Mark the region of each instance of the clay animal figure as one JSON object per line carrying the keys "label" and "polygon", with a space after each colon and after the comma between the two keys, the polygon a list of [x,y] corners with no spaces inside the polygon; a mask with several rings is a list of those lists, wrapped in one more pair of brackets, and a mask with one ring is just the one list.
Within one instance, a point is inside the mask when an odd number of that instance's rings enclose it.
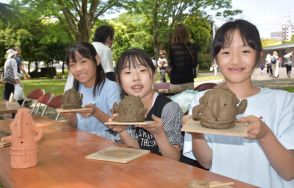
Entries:
{"label": "clay animal figure", "polygon": [[15,168],[19,169],[31,167],[36,166],[38,161],[37,156],[38,147],[37,142],[41,139],[42,135],[42,130],[37,129],[32,117],[29,109],[23,108],[18,109],[18,110],[14,120],[10,123],[11,135],[7,137],[4,137],[0,140],[4,141],[8,141],[11,143],[10,152],[10,164],[11,168]]}
{"label": "clay animal figure", "polygon": [[117,113],[119,115],[117,121],[122,122],[140,122],[144,121],[145,117],[145,112],[146,114],[147,110],[144,106],[139,96],[125,96],[124,98],[119,104],[115,103],[114,102],[113,109],[113,113]]}
{"label": "clay animal figure", "polygon": [[81,108],[83,96],[73,88],[68,90],[64,93],[62,100],[63,102],[63,108],[66,109],[74,109]]}
{"label": "clay animal figure", "polygon": [[236,115],[242,113],[246,110],[247,104],[247,99],[241,101],[237,98],[235,94],[224,85],[219,85],[214,87],[214,89],[207,91],[200,99],[199,104],[193,108],[192,114],[194,120],[200,120],[201,125],[205,127],[217,129],[223,129],[232,128],[235,124],[236,119]]}

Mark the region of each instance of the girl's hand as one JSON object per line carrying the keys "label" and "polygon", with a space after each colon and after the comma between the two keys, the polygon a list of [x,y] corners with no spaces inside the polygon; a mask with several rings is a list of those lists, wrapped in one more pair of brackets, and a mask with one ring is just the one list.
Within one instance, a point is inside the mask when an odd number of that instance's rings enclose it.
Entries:
{"label": "girl's hand", "polygon": [[[125,130],[127,126],[123,125],[118,125],[112,124],[114,125],[108,125],[108,127],[114,131],[119,133]],[[108,123],[112,123],[111,122],[116,120],[117,118],[118,120],[118,114],[114,114],[109,118]]]}
{"label": "girl's hand", "polygon": [[164,133],[164,130],[162,120],[161,118],[157,117],[154,115],[152,115],[152,117],[153,121],[150,124],[146,125],[136,125],[136,127],[144,128],[145,129],[153,135],[155,136]]}
{"label": "girl's hand", "polygon": [[88,104],[84,106],[87,108],[89,108],[89,110],[85,111],[79,112],[82,116],[87,117],[88,117],[94,114],[96,107],[94,104]]}
{"label": "girl's hand", "polygon": [[245,138],[252,139],[261,139],[265,137],[271,131],[265,123],[266,122],[262,121],[262,117],[259,118],[255,116],[248,116],[246,117],[240,118],[240,121],[243,122],[247,122],[249,125],[247,129],[247,137]]}

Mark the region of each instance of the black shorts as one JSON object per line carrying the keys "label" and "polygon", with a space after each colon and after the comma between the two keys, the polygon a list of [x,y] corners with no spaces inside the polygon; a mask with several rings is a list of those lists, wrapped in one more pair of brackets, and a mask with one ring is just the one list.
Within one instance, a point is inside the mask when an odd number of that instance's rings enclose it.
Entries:
{"label": "black shorts", "polygon": [[4,94],[4,98],[5,100],[9,100],[9,98],[12,92],[13,94],[14,92],[14,88],[15,90],[14,84],[6,83],[5,82]]}

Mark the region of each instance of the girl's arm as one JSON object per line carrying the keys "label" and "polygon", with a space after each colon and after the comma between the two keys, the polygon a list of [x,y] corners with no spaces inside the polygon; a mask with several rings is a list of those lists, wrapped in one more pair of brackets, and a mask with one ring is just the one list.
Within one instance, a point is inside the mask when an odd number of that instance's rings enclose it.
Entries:
{"label": "girl's arm", "polygon": [[67,119],[67,123],[71,126],[76,128],[77,126],[77,118],[76,113],[63,113],[63,116]]}
{"label": "girl's arm", "polygon": [[181,152],[180,151],[180,146],[178,145],[173,145],[169,142],[167,137],[164,131],[161,131],[157,134],[153,134],[154,137],[162,155],[162,156],[179,161]]}
{"label": "girl's arm", "polygon": [[92,116],[92,115],[98,119],[99,121],[103,122],[107,122],[109,120],[110,116],[102,111],[102,110],[93,104],[88,104],[84,106],[91,109],[88,110],[90,111],[81,112],[81,116],[82,115],[86,117]]}
{"label": "girl's arm", "polygon": [[139,149],[140,147],[137,140],[131,137],[127,131],[126,129],[121,130],[123,131],[118,132],[122,142],[123,143],[130,147]]}
{"label": "girl's arm", "polygon": [[154,121],[151,123],[147,125],[137,126],[143,128],[150,132],[154,137],[162,155],[171,159],[178,160],[180,159],[180,147],[178,144],[174,145],[170,143],[166,134],[165,133],[165,132],[161,118],[155,117],[157,116],[152,115],[152,117]]}
{"label": "girl's arm", "polygon": [[99,110],[101,109],[99,108],[95,106],[95,107],[94,111],[92,115],[96,117],[96,118],[102,122],[107,122],[109,120],[110,116],[102,111],[103,110]]}
{"label": "girl's arm", "polygon": [[251,125],[248,127],[247,134],[248,134],[247,138],[250,139],[258,139],[260,145],[268,159],[271,165],[279,175],[281,177],[285,180],[288,181],[293,179],[294,177],[294,173],[293,169],[294,165],[294,151],[292,150],[288,150],[283,146],[270,129],[260,118],[253,116],[248,116],[240,119],[242,121],[247,122]]}
{"label": "girl's arm", "polygon": [[211,167],[212,157],[212,151],[210,147],[208,145],[204,138],[203,134],[199,133],[191,133],[192,135],[192,151],[194,155],[197,160],[204,168],[208,169]]}
{"label": "girl's arm", "polygon": [[[118,133],[120,137],[123,144],[125,144],[130,147],[137,148],[139,149],[140,148],[137,140],[133,138],[133,137],[129,135],[128,131],[126,130],[127,128],[127,126],[123,125],[109,125],[109,128]],[[113,114],[111,118],[107,121],[110,122],[118,118],[118,114]]]}

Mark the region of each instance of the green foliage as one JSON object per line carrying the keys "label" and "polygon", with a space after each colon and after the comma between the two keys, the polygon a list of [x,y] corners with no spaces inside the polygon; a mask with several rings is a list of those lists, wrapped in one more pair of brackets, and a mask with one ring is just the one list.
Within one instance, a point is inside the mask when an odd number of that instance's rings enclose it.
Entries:
{"label": "green foliage", "polygon": [[15,7],[8,4],[2,3],[0,1],[0,21],[1,25],[0,26],[4,27],[5,25],[5,27],[9,25],[11,21],[17,19],[19,16],[18,10]]}
{"label": "green foliage", "polygon": [[0,66],[3,66],[5,61],[6,50],[7,50],[10,48],[12,48],[19,44],[20,44],[21,35],[26,31],[22,29],[20,29],[15,32],[15,30],[11,28],[6,28],[1,30],[0,31]]}
{"label": "green foliage", "polygon": [[188,29],[191,35],[192,43],[198,44],[201,48],[202,50],[206,50],[211,40],[211,32],[212,34],[211,26],[207,19],[199,17],[193,16],[189,16],[191,17],[187,17],[184,23],[188,26]]}
{"label": "green foliage", "polygon": [[113,47],[113,57],[116,62],[121,53],[127,49],[132,48],[139,48],[143,49],[147,52],[148,52],[152,55],[153,50],[152,49],[152,37],[150,33],[144,29],[144,28],[146,24],[146,17],[143,15],[126,14],[122,14],[118,18],[113,20],[109,22],[114,27],[115,31],[115,39]]}
{"label": "green foliage", "polygon": [[38,10],[41,14],[46,16],[50,18],[54,18],[58,19],[61,24],[65,26],[67,31],[71,38],[75,41],[89,41],[91,34],[91,30],[97,20],[99,16],[103,15],[104,13],[112,8],[121,6],[121,4],[125,1],[121,0],[106,0],[102,1],[98,0],[85,1],[65,0],[53,0],[49,1],[45,0],[20,0],[23,5],[31,7],[35,10]]}

